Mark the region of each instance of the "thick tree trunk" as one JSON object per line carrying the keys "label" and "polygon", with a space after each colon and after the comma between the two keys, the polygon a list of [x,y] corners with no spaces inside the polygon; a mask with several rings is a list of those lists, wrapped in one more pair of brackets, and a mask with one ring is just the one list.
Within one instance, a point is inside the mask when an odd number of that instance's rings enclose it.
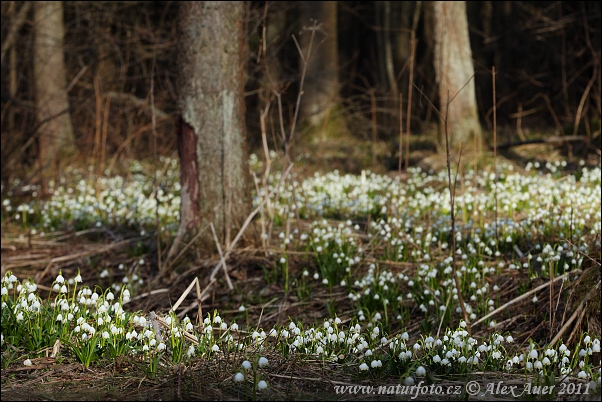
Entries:
{"label": "thick tree trunk", "polygon": [[48,2],[34,2],[34,24],[35,28],[34,45],[34,75],[36,96],[37,118],[39,125],[40,162],[43,169],[43,177],[48,178],[58,162],[62,157],[74,154],[76,150],[73,129],[69,109],[68,97],[66,91],[66,76],[65,72],[63,42],[64,34],[62,1],[50,1]]}
{"label": "thick tree trunk", "polygon": [[247,190],[248,174],[245,141],[244,66],[245,57],[244,26],[244,2],[184,2],[180,4],[178,64],[179,107],[181,115],[179,125],[178,140],[181,163],[181,193],[180,224],[176,240],[167,259],[174,257],[181,248],[182,241],[189,241],[200,229],[205,228],[198,238],[204,252],[216,250],[211,231],[206,226],[213,222],[220,242],[228,244],[231,233],[242,225],[250,209],[250,196]]}
{"label": "thick tree trunk", "polygon": [[[305,1],[300,3],[301,11],[301,23],[303,27],[308,28],[312,27],[315,20],[320,25],[320,29],[315,34],[311,48],[311,52],[303,89],[304,93],[302,98],[301,117],[307,120],[313,126],[320,125],[333,105],[338,99],[339,82],[338,78],[337,13],[337,1]],[[312,36],[310,30],[304,30],[300,38],[300,42],[303,53],[307,58]]]}
{"label": "thick tree trunk", "polygon": [[[449,135],[450,146],[456,148],[467,142],[471,136],[481,136],[481,127],[479,122],[475,91],[474,71],[468,29],[466,10],[466,3],[462,1],[453,2],[435,1],[433,5],[434,53],[434,65],[439,91],[440,112],[443,116],[447,116],[447,127]],[[444,125],[442,120],[440,132],[444,135]],[[445,137],[440,137],[441,144],[445,144]],[[448,101],[452,100],[450,104],[448,109]]]}

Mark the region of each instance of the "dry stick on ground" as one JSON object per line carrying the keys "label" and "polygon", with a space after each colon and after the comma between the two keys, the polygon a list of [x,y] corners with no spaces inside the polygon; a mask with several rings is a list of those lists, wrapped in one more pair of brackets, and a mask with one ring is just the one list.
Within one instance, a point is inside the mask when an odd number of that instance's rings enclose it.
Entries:
{"label": "dry stick on ground", "polygon": [[198,311],[197,318],[198,324],[201,328],[203,326],[202,317],[203,316],[202,311],[202,302],[209,298],[209,294],[205,295],[205,294],[209,289],[216,281],[215,277],[208,283],[201,292],[200,289],[199,281],[196,282],[197,300],[177,314],[179,318],[183,317],[187,312],[191,310],[195,307],[198,307]]}
{"label": "dry stick on ground", "polygon": [[[166,266],[165,271],[168,272],[173,264],[181,257],[183,256],[185,252],[189,247],[195,243],[195,242],[207,228],[210,225],[206,224],[204,227],[199,230],[199,231],[191,241],[187,244],[184,247],[174,259],[170,261],[165,262]],[[178,241],[177,238],[176,241]]]}
{"label": "dry stick on ground", "polygon": [[[245,221],[243,225],[225,253],[224,260],[228,258],[231,252],[249,224],[253,218],[259,211],[264,204],[266,200],[264,199],[249,215]],[[277,192],[282,184],[284,180],[288,175],[294,165],[291,163],[281,178],[279,185],[269,194],[270,196]],[[220,268],[222,264],[220,260],[220,262],[213,270],[210,276],[210,279],[213,279]]]}
{"label": "dry stick on ground", "polygon": [[570,318],[563,326],[550,343],[553,346],[561,337],[582,310],[584,310],[586,304],[593,294],[599,292],[600,288],[600,280],[596,285],[596,286],[591,289]]}
{"label": "dry stick on ground", "polygon": [[202,327],[202,302],[203,300],[202,295],[214,281],[213,279],[202,293],[200,290],[200,287],[198,277],[195,277],[191,283],[188,287],[182,294],[178,300],[169,311],[174,312],[190,292],[193,286],[196,286],[197,299],[194,303],[182,312],[179,315],[183,315],[191,309],[198,305],[198,310],[197,319],[198,325]]}
{"label": "dry stick on ground", "polygon": [[221,260],[221,265],[224,271],[225,276],[228,286],[229,290],[233,290],[234,288],[228,273],[228,269],[222,251],[220,244],[215,231],[213,223],[210,223],[210,225],[213,237]]}
{"label": "dry stick on ground", "polygon": [[587,311],[584,307],[581,311],[581,312],[577,321],[573,327],[573,329],[566,343],[571,344],[572,339],[576,336],[578,332],[577,329],[580,327],[583,320]]}
{"label": "dry stick on ground", "polygon": [[[158,326],[159,325],[165,329],[171,331],[171,325],[168,324],[164,319],[157,315],[153,312],[151,312],[149,316],[155,327],[155,331]],[[193,335],[186,331],[182,331],[183,336],[189,341],[196,346],[199,342],[196,336]],[[156,323],[157,325],[154,324]]]}
{"label": "dry stick on ground", "polygon": [[44,270],[35,278],[35,282],[38,283],[43,279],[50,269],[54,263],[68,261],[108,251],[115,248],[131,243],[129,242],[140,240],[140,238],[134,238],[119,242],[113,243],[103,247],[97,248],[74,254],[58,257],[52,258],[49,262]]}
{"label": "dry stick on ground", "polygon": [[[474,322],[472,325],[473,328],[480,323],[491,317],[510,306],[528,297],[532,294],[550,285],[550,281],[541,285],[536,288],[529,291],[522,295],[515,298],[501,306],[485,316]],[[572,273],[576,273],[578,271],[572,271],[564,274],[555,278],[553,282],[563,279]]]}

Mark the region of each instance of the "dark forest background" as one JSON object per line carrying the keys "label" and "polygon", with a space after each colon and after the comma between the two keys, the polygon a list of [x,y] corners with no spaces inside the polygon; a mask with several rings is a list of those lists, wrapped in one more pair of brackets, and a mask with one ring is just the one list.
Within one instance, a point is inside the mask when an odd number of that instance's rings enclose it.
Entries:
{"label": "dark forest background", "polygon": [[[547,135],[580,135],[593,145],[600,142],[601,79],[600,58],[600,2],[575,2],[481,1],[467,3],[466,8],[474,68],[479,119],[486,133],[493,129],[492,66],[497,70],[496,85],[498,142],[524,141]],[[177,154],[177,140],[174,129],[177,107],[176,83],[178,2],[153,2],[64,2],[64,51],[70,114],[79,158],[102,157],[105,170],[123,158],[143,158],[152,155],[152,114],[156,117],[157,149],[163,155]],[[339,103],[332,113],[344,118],[349,135],[368,141],[380,141],[395,151],[399,132],[399,94],[407,105],[411,31],[415,32],[416,45],[413,80],[415,86],[411,112],[412,139],[430,135],[438,124],[434,109],[439,103],[433,66],[432,9],[429,2],[388,2],[340,1],[336,3],[336,29],[338,61]],[[261,147],[260,113],[267,101],[274,101],[273,87],[281,92],[284,126],[291,124],[301,76],[301,64],[295,40],[307,35],[311,21],[302,21],[301,2],[269,2],[247,2],[246,32],[248,45],[245,82],[247,141],[251,150]],[[5,185],[14,176],[34,181],[39,175],[37,164],[40,147],[34,82],[34,22],[29,2],[2,2],[1,130],[2,181]],[[310,126],[302,114],[297,142],[309,142]],[[271,126],[279,124],[276,108],[272,108]],[[274,134],[269,140],[274,148],[282,147]],[[326,36],[317,31],[315,44],[319,46]],[[388,62],[393,64],[394,80],[385,67]],[[491,143],[490,135],[485,134],[485,146]],[[317,21],[331,27],[333,21]],[[388,163],[385,156],[378,163]],[[262,42],[268,46],[260,52]]]}

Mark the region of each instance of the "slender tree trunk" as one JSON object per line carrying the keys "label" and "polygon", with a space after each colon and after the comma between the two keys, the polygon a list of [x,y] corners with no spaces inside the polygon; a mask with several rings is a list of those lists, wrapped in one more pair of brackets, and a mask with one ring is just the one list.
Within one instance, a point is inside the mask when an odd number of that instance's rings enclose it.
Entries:
{"label": "slender tree trunk", "polygon": [[[412,27],[412,11],[415,7],[414,2],[408,1],[402,1],[398,2],[392,2],[392,10],[391,17],[393,21],[393,29],[397,29],[390,34],[395,36],[395,44],[393,54],[396,68],[395,71],[395,77],[399,73],[404,65],[409,59],[411,46],[410,41],[411,37],[410,30]],[[407,84],[408,68],[402,77],[400,77],[399,86],[401,93],[407,96],[408,82]]]}
{"label": "slender tree trunk", "polygon": [[[5,36],[2,40],[0,62],[4,63],[6,52],[9,48],[12,48],[15,41],[18,35],[17,35],[19,31],[25,22],[30,9],[31,9],[31,2],[25,2],[21,7],[15,16],[13,11],[13,13],[11,26]],[[5,11],[8,7],[9,2],[1,2],[4,7],[1,14],[6,15]]]}
{"label": "slender tree trunk", "polygon": [[[311,53],[303,90],[304,94],[302,98],[301,117],[308,120],[312,126],[316,126],[321,124],[338,98],[339,82],[338,78],[337,13],[337,1],[305,1],[300,3],[301,11],[301,22],[304,27],[308,28],[313,26],[313,20],[322,26],[317,32],[311,45]],[[301,47],[306,58],[310,45],[311,31],[305,29],[300,37]]]}
{"label": "slender tree trunk", "polygon": [[244,25],[245,2],[190,2],[180,3],[179,23],[178,76],[179,98],[178,105],[181,115],[178,132],[178,140],[181,163],[181,194],[180,223],[176,239],[167,260],[177,255],[184,241],[188,241],[201,230],[205,229],[199,236],[201,250],[211,252],[216,249],[212,234],[207,228],[210,223],[214,224],[219,241],[228,245],[231,233],[242,225],[250,209],[250,196],[247,190],[248,174],[245,140],[244,66],[245,58]]}
{"label": "slender tree trunk", "polygon": [[[475,91],[474,71],[468,29],[466,10],[466,3],[462,1],[447,2],[443,1],[435,1],[433,5],[434,53],[434,65],[439,91],[440,111],[443,116],[447,116],[447,126],[450,137],[450,145],[455,148],[459,147],[473,136],[481,136],[481,127],[479,122]],[[453,99],[448,109],[447,102]],[[439,132],[443,133],[443,123]],[[444,143],[444,137],[441,142]]]}
{"label": "slender tree trunk", "polygon": [[40,125],[39,130],[40,159],[44,177],[48,178],[62,157],[74,154],[76,150],[73,129],[69,109],[69,103],[66,88],[66,76],[64,62],[63,40],[64,36],[63,15],[62,1],[50,1],[48,2],[34,2],[34,24],[35,28],[34,45],[34,75],[36,96],[37,120]]}

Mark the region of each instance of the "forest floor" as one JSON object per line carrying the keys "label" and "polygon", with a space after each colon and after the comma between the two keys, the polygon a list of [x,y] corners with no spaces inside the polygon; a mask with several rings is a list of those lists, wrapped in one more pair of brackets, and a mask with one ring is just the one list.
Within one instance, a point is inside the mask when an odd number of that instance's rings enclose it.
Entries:
{"label": "forest floor", "polygon": [[[55,320],[58,312],[54,289],[59,275],[72,279],[81,272],[84,284],[104,295],[111,289],[117,294],[123,284],[129,284],[133,297],[122,304],[129,318],[154,312],[166,316],[196,277],[203,292],[203,317],[211,317],[204,325],[197,321],[194,288],[175,312],[180,320],[188,313],[198,340],[209,339],[219,352],[197,346],[193,355],[176,359],[174,350],[161,356],[154,371],[149,372],[148,358],[137,353],[108,357],[100,345],[93,352],[99,358],[88,366],[62,341],[60,352],[52,351],[58,337],[32,345],[9,335],[9,325],[21,325],[14,308],[5,314],[5,303],[19,303],[5,295],[3,282],[2,400],[257,400],[367,400],[398,400],[521,399],[595,400],[599,398],[600,358],[599,346],[580,367],[574,354],[570,366],[572,391],[547,395],[520,394],[526,384],[556,384],[562,365],[546,372],[545,382],[525,366],[525,355],[537,346],[541,357],[561,344],[547,346],[560,331],[569,349],[577,354],[586,333],[600,342],[600,291],[591,296],[590,288],[600,285],[600,211],[580,214],[578,209],[566,215],[572,199],[563,194],[584,166],[595,174],[590,184],[577,185],[576,190],[592,185],[594,196],[600,189],[599,157],[581,163],[575,157],[562,167],[553,160],[536,160],[542,155],[558,161],[567,159],[549,145],[536,145],[506,154],[505,175],[532,175],[525,166],[539,161],[541,174],[531,184],[547,175],[555,198],[549,215],[530,225],[550,224],[533,233],[531,226],[520,225],[539,204],[533,197],[523,197],[511,214],[501,208],[499,219],[514,222],[500,228],[497,256],[484,252],[492,238],[493,212],[487,212],[473,222],[460,212],[457,269],[464,273],[462,292],[473,312],[469,337],[488,347],[482,353],[489,356],[498,335],[505,339],[499,364],[488,357],[475,370],[453,357],[448,369],[437,364],[446,351],[444,336],[471,342],[462,332],[462,314],[448,307],[454,293],[446,267],[451,264],[445,220],[445,209],[446,175],[435,174],[446,167],[439,156],[426,155],[410,164],[422,167],[423,172],[370,174],[344,176],[343,172],[363,170],[339,156],[318,161],[301,152],[295,179],[305,192],[327,193],[330,204],[317,212],[298,206],[305,218],[296,217],[284,192],[273,203],[275,224],[269,244],[262,247],[260,218],[249,229],[251,239],[230,254],[227,276],[219,274],[212,283],[208,274],[220,261],[219,256],[207,258],[196,252],[174,265],[174,275],[165,282],[156,283],[158,255],[164,256],[175,219],[166,213],[160,243],[157,238],[154,212],[147,218],[142,206],[135,218],[102,217],[80,220],[67,202],[56,209],[56,219],[42,216],[52,202],[41,203],[32,188],[14,187],[12,198],[3,190],[2,241],[2,277],[10,270],[21,282],[34,277],[39,300],[55,303],[47,316]],[[480,176],[469,172],[472,163],[466,163],[458,190],[461,210],[480,196],[490,197],[490,182],[476,184]],[[332,327],[350,345],[354,325],[371,350],[320,343],[310,335]],[[342,193],[349,197],[361,186],[367,204],[357,210],[335,197]],[[402,197],[410,208],[430,208],[431,213],[392,213]],[[80,189],[88,180],[85,174],[79,183],[63,183],[91,196],[102,196],[104,189]],[[561,220],[582,218],[567,243]],[[501,381],[518,389],[515,395],[485,391]],[[306,349],[290,345],[295,328],[304,328]],[[342,171],[338,176],[313,175],[324,166]],[[140,180],[139,164],[125,176],[125,182]],[[242,329],[218,331],[221,322],[237,323]],[[514,369],[504,369],[508,359],[524,355]],[[168,170],[178,171],[168,160],[163,170],[166,181]],[[475,381],[481,389],[473,395],[467,385]],[[243,382],[232,381],[237,371],[246,373]],[[482,162],[477,169],[492,172],[491,163]],[[489,319],[478,321],[499,307],[505,307]],[[443,204],[439,207],[432,194],[442,194]],[[251,369],[241,369],[241,361],[251,360]],[[114,182],[106,188],[128,192]],[[313,203],[312,194],[303,194],[308,206]],[[311,190],[300,185],[313,177]],[[595,387],[587,395],[575,388]],[[570,278],[569,282],[553,280],[562,274]],[[442,339],[436,348],[426,338]],[[436,281],[428,279],[434,270],[440,273]],[[326,188],[337,181],[348,187]],[[422,388],[400,389],[411,384],[422,384]],[[414,356],[400,357],[413,346]],[[437,394],[437,388],[424,389],[434,384],[447,394]],[[260,379],[268,382],[266,390],[258,386]],[[207,335],[206,327],[213,325],[214,335]],[[258,357],[267,358],[269,364],[261,365]],[[271,339],[270,329],[275,329],[278,337]],[[150,193],[144,185],[139,192]],[[490,269],[474,274],[484,266]]]}

